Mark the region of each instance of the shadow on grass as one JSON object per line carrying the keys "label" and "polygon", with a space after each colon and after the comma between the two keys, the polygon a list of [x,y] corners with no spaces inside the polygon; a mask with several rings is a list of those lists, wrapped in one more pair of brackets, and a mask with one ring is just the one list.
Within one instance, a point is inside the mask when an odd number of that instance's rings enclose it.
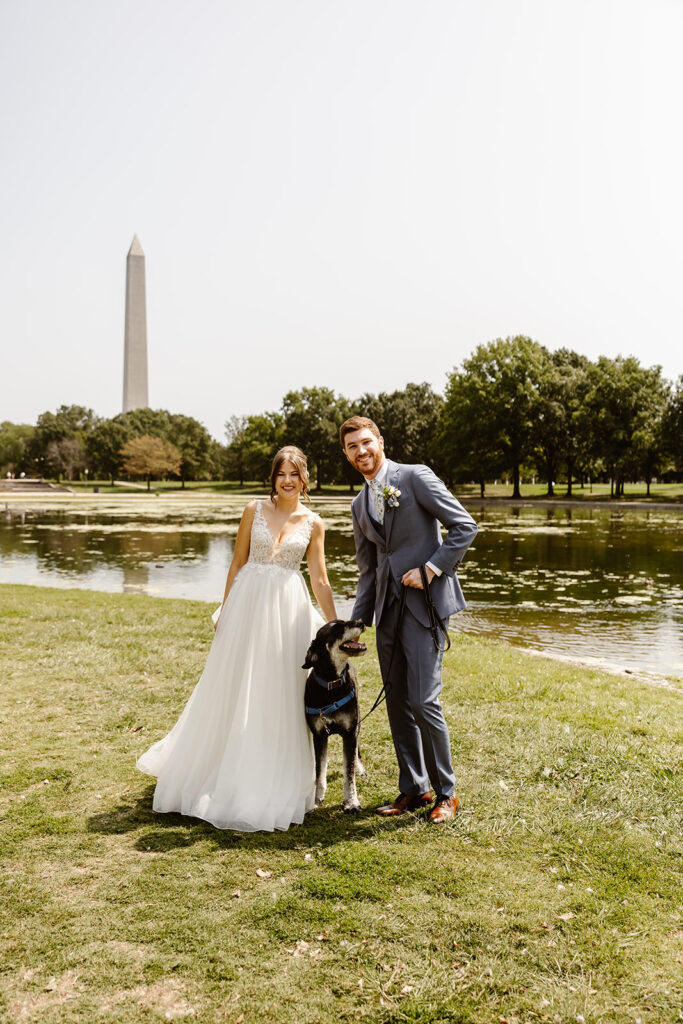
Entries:
{"label": "shadow on grass", "polygon": [[161,814],[151,810],[154,786],[150,784],[134,803],[120,804],[115,808],[87,818],[87,831],[110,835],[140,832],[134,847],[141,852],[163,853],[209,841],[218,849],[229,849],[237,847],[258,851],[281,850],[294,850],[315,845],[329,847],[341,842],[363,842],[381,835],[399,833],[414,827],[420,818],[412,814],[398,819],[380,819],[372,809],[365,809],[358,815],[348,815],[337,805],[324,806],[308,814],[301,825],[292,825],[288,831],[262,832],[242,832],[219,829],[200,819],[186,817],[176,813]]}

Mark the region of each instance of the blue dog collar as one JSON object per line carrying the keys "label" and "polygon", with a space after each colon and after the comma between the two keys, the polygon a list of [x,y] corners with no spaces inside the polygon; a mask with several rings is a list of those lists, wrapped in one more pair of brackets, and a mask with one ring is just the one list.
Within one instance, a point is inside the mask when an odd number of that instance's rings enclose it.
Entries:
{"label": "blue dog collar", "polygon": [[348,661],[341,674],[337,679],[330,681],[324,680],[316,673],[315,669],[312,670],[311,675],[316,684],[329,691],[330,690],[335,689],[344,684],[348,681],[349,668]]}

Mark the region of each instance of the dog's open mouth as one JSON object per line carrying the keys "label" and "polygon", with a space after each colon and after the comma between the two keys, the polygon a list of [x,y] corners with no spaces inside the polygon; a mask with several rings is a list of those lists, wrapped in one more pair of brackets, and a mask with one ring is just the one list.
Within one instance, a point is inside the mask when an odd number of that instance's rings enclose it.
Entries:
{"label": "dog's open mouth", "polygon": [[340,644],[340,650],[352,655],[364,654],[367,649],[365,644],[357,640],[350,639]]}

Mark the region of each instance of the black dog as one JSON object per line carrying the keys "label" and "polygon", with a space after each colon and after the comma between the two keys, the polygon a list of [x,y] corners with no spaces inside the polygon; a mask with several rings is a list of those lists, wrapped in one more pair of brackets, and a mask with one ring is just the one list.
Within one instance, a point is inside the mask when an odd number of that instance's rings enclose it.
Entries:
{"label": "black dog", "polygon": [[305,686],[305,707],[307,722],[313,734],[316,766],[316,785],[315,798],[316,808],[323,802],[327,786],[328,736],[333,733],[341,735],[343,743],[344,773],[343,808],[346,813],[357,813],[361,810],[356,791],[355,774],[366,775],[358,752],[358,738],[360,727],[357,677],[347,658],[365,653],[366,647],[358,638],[366,626],[359,620],[332,620],[319,629],[308,650],[303,667],[311,669]]}

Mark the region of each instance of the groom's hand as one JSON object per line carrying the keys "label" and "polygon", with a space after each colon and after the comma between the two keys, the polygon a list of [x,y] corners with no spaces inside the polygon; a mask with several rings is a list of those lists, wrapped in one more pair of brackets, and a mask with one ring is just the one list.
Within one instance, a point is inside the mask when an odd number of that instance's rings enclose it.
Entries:
{"label": "groom's hand", "polygon": [[[423,589],[422,579],[419,568],[415,568],[404,573],[401,580],[403,585],[417,589]],[[428,581],[430,584],[435,574],[429,566],[425,566],[426,573]]]}

